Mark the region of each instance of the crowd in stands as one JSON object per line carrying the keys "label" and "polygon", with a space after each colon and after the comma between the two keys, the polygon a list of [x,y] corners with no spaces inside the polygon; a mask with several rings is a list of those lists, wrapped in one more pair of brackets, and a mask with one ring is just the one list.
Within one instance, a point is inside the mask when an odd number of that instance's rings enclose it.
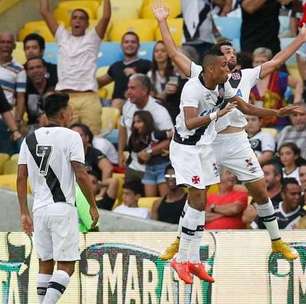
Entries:
{"label": "crowd in stands", "polygon": [[[38,128],[49,125],[44,110],[44,96],[55,90],[69,94],[73,115],[70,128],[80,134],[84,147],[86,163],[99,208],[137,217],[177,224],[186,200],[187,190],[175,184],[175,173],[169,161],[168,151],[176,116],[179,112],[180,96],[187,79],[172,61],[163,41],[157,41],[154,47],[151,61],[137,57],[141,41],[136,32],[128,31],[121,38],[121,48],[125,58],[110,65],[105,74],[96,78],[96,62],[101,41],[104,37],[111,18],[111,0],[103,0],[103,14],[95,27],[88,30],[89,18],[87,11],[80,8],[73,11],[71,17],[71,32],[67,31],[54,17],[47,0],[41,0],[41,14],[55,38],[58,48],[58,65],[44,61],[45,39],[37,33],[31,33],[24,38],[23,44],[26,61],[24,65],[17,63],[12,56],[15,45],[15,39],[13,33],[0,33],[0,112],[2,116],[0,123],[0,153],[17,154],[21,139]],[[278,109],[290,103],[295,103],[305,108],[305,114],[293,114],[288,118],[271,119],[248,116],[247,134],[264,172],[268,191],[274,206],[281,229],[306,228],[306,68],[306,57],[301,50],[297,55],[297,62],[301,72],[300,77],[290,74],[285,66],[259,80],[251,92],[249,102],[257,106]],[[254,67],[268,61],[280,50],[279,29],[279,13],[281,8],[291,9],[292,34],[297,35],[296,10],[289,7],[296,1],[258,1],[254,0],[228,1],[205,1],[181,0],[183,23],[184,42],[180,51],[199,64],[205,51],[223,38],[214,22],[213,13],[225,16],[240,3],[242,23],[241,28],[241,51],[238,63],[242,68]],[[223,167],[221,173],[221,183],[209,190],[206,216],[206,229],[239,229],[263,227],[256,215],[256,211],[244,185],[238,183],[237,178]],[[119,109],[118,134],[109,141],[107,136],[102,136],[101,125],[101,114],[106,106]],[[111,100],[100,100],[97,89],[114,82],[114,87]],[[150,204],[144,207],[139,203],[142,197],[152,197]]]}

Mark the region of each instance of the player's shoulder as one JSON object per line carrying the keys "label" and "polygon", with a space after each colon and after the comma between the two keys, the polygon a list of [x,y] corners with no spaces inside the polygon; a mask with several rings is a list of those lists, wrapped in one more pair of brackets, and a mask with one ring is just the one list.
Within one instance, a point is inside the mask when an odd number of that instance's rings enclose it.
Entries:
{"label": "player's shoulder", "polygon": [[184,88],[187,89],[191,89],[195,88],[202,87],[205,89],[204,85],[203,87],[198,77],[194,77],[192,78],[191,78],[185,83]]}

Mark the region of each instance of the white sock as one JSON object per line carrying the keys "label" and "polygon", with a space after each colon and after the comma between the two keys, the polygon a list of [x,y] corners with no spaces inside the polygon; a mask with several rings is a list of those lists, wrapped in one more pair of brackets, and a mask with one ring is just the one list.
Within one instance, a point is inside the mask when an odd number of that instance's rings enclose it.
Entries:
{"label": "white sock", "polygon": [[48,284],[47,292],[44,299],[43,304],[56,304],[64,292],[69,283],[70,279],[69,275],[65,271],[59,270],[57,270],[53,275],[50,280]]}
{"label": "white sock", "polygon": [[190,247],[189,258],[190,262],[195,263],[200,263],[200,247],[204,229],[205,221],[205,211],[197,211],[199,212],[197,220],[197,228],[194,236],[192,239]]}
{"label": "white sock", "polygon": [[275,216],[275,211],[271,200],[269,199],[270,200],[266,203],[262,204],[256,204],[256,207],[258,215],[262,220],[270,236],[271,240],[276,240],[281,239],[277,220]]}
{"label": "white sock", "polygon": [[182,221],[185,215],[188,208],[188,201],[186,201],[182,212],[179,220],[177,235],[177,238],[180,238],[181,237],[182,227]]}
{"label": "white sock", "polygon": [[42,304],[47,291],[48,283],[52,276],[53,275],[48,274],[38,273],[37,280],[37,293],[39,301],[39,304]]}
{"label": "white sock", "polygon": [[197,228],[198,218],[200,213],[201,215],[201,212],[189,206],[184,217],[182,221],[182,230],[179,249],[176,259],[179,262],[187,262],[189,258],[189,254],[190,250],[191,242],[195,234]]}

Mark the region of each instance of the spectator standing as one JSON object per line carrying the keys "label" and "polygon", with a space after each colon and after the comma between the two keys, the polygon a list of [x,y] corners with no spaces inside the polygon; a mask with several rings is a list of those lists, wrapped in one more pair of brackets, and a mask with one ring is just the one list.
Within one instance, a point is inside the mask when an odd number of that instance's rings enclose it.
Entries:
{"label": "spectator standing", "polygon": [[145,219],[149,219],[149,210],[146,208],[142,208],[138,207],[138,201],[140,197],[141,197],[143,193],[143,189],[141,184],[137,182],[131,182],[129,183],[125,183],[123,186],[123,193],[122,200],[123,200],[122,204],[117,207],[113,210],[113,212]]}
{"label": "spectator standing", "polygon": [[[149,78],[145,75],[141,74],[136,74],[131,76],[129,80],[127,93],[128,99],[124,106],[122,110],[122,115],[120,124],[119,129],[119,143],[118,147],[119,159],[119,166],[123,166],[125,161],[124,156],[124,151],[128,142],[130,136],[134,113],[139,110],[149,111],[152,114],[155,126],[157,130],[168,130],[173,128],[171,118],[167,110],[157,102],[154,98],[150,96],[151,87],[151,83]],[[153,149],[151,155],[157,155],[166,147],[162,144],[158,144],[151,148]]]}
{"label": "spectator standing", "polygon": [[[145,196],[151,197],[158,196],[163,196],[166,194],[167,190],[166,180],[164,175],[165,169],[169,163],[168,153],[164,151],[157,155],[152,155],[152,148],[158,143],[163,144],[165,150],[168,150],[169,145],[172,134],[172,130],[156,130],[151,112],[145,111],[136,111],[133,116],[132,131],[128,143],[128,147],[130,154],[130,161],[126,173],[127,180],[135,171],[140,170],[139,175],[143,176],[142,180],[141,180],[144,185],[145,191]],[[143,163],[145,165],[144,172],[142,171]],[[128,173],[131,167],[132,174]],[[137,166],[141,163],[142,167]]]}
{"label": "spectator standing", "polygon": [[[32,59],[30,58],[38,57],[43,58],[45,49],[45,41],[43,37],[36,33],[30,33],[24,38],[23,43],[24,52],[27,60]],[[47,71],[45,77],[45,78],[50,80],[50,82],[55,84],[56,85],[58,80],[57,75],[57,65],[43,60]]]}
{"label": "spectator standing", "polygon": [[111,65],[106,74],[98,78],[98,83],[100,87],[104,86],[114,81],[114,89],[112,99],[112,105],[120,109],[121,110],[125,100],[126,100],[126,92],[128,83],[130,76],[137,73],[146,74],[151,68],[151,61],[139,58],[138,56],[138,52],[140,45],[139,39],[138,35],[134,32],[126,32],[122,37],[121,44],[121,48],[123,52],[124,59],[116,62]]}
{"label": "spectator standing", "polygon": [[56,90],[68,93],[70,97],[70,102],[73,109],[73,116],[72,123],[80,122],[88,125],[94,134],[99,134],[101,130],[101,109],[100,100],[97,92],[96,69],[96,62],[101,41],[104,37],[111,15],[111,9],[110,0],[105,0],[103,6],[103,16],[98,22],[94,29],[87,31],[89,24],[89,17],[86,11],[80,8],[73,10],[71,16],[71,34],[62,26],[58,24],[50,9],[48,0],[40,0],[40,11],[50,30],[54,35],[59,48],[58,55],[58,81]]}
{"label": "spectator standing", "polygon": [[241,6],[242,17],[241,32],[240,43],[241,47],[241,51],[252,53],[256,48],[261,47],[269,48],[274,55],[280,51],[280,41],[278,37],[280,25],[278,17],[281,5],[279,0],[241,0],[240,6]]}
{"label": "spectator standing", "polygon": [[171,60],[168,55],[163,41],[157,41],[155,45],[153,50],[152,67],[150,71],[147,74],[151,81],[152,85],[152,96],[160,101],[164,101],[166,97],[166,92],[165,88],[168,81],[174,77],[177,81],[178,79],[174,72],[174,68],[172,64]]}
{"label": "spectator standing", "polygon": [[187,192],[181,186],[177,186],[176,183],[175,173],[173,167],[169,164],[165,171],[165,177],[168,189],[167,194],[162,198],[155,201],[152,206],[150,215],[152,219],[173,224],[178,224],[182,212],[187,198]]}
{"label": "spectator standing", "polygon": [[255,116],[246,116],[248,123],[245,129],[248,135],[249,140],[250,144],[256,155],[261,166],[267,162],[272,159],[275,148],[275,142],[274,138],[271,133],[262,131],[261,128],[262,122],[262,118]]}
{"label": "spectator standing", "polygon": [[303,193],[304,193],[304,197],[306,198],[306,164],[301,164],[299,168],[299,178]]}
{"label": "spectator standing", "polygon": [[278,134],[276,138],[277,144],[277,150],[283,143],[288,142],[292,142],[296,144],[300,149],[302,158],[306,159],[306,104],[304,103],[300,103],[296,105],[298,105],[304,107],[305,111],[304,113],[300,113],[292,114],[290,116],[291,126],[287,126],[281,130]]}
{"label": "spectator standing", "polygon": [[220,176],[220,192],[215,194],[208,195],[207,200],[207,204],[205,209],[206,213],[205,228],[208,229],[245,229],[246,227],[242,220],[242,215],[243,211],[247,208],[248,200],[248,196],[247,192],[237,191],[234,190],[234,186],[237,182],[237,178],[228,170],[223,170]]}

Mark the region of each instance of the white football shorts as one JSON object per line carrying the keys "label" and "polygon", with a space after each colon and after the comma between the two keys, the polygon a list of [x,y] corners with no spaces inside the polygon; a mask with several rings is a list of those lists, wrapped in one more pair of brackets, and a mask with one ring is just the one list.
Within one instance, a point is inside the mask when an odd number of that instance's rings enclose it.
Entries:
{"label": "white football shorts", "polygon": [[172,140],[170,144],[170,160],[175,171],[176,178],[176,182],[178,185],[182,184],[191,186],[200,189],[204,189],[208,186],[214,184],[219,183],[220,179],[215,156],[211,145],[186,145],[178,143]]}
{"label": "white football shorts", "polygon": [[76,207],[70,204],[57,202],[40,208],[35,210],[33,215],[34,235],[34,246],[36,247],[37,257],[43,261],[52,260],[56,261],[75,261],[80,259],[79,246],[79,227],[77,211]]}
{"label": "white football shorts", "polygon": [[240,132],[223,134],[218,134],[212,145],[217,162],[219,168],[227,168],[237,177],[239,181],[244,182],[258,180],[264,177],[264,174],[259,163],[255,154],[251,147],[245,131]]}

